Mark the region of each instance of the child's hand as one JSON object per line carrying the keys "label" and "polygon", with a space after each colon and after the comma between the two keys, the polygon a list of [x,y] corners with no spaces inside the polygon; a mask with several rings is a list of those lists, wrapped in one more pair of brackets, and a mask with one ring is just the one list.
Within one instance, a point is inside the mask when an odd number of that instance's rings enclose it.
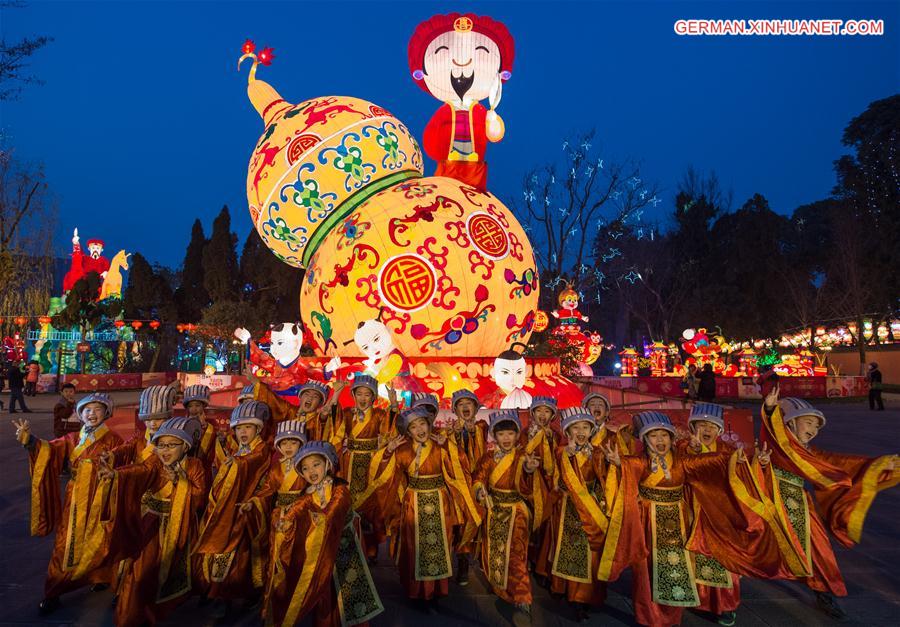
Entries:
{"label": "child's hand", "polygon": [[388,398],[390,405],[391,409],[396,409],[398,406],[396,390],[393,385],[388,385],[387,388],[388,394]]}
{"label": "child's hand", "polygon": [[764,442],[762,449],[757,446],[755,450],[755,455],[757,460],[762,467],[767,467],[770,462],[771,450],[768,449],[768,444]]}
{"label": "child's hand", "polygon": [[107,466],[103,466],[101,465],[98,469],[97,473],[99,480],[111,480],[116,476],[116,471]]}
{"label": "child's hand", "polygon": [[245,502],[243,503],[239,503],[238,506],[240,513],[246,513],[251,511],[254,505],[250,502]]}
{"label": "child's hand", "polygon": [[772,409],[778,404],[779,392],[779,385],[776,383],[768,394],[765,398],[765,407],[768,409]]}
{"label": "child's hand", "polygon": [[387,445],[387,451],[392,454],[399,446],[406,442],[406,438],[403,434],[397,437],[390,440]]}
{"label": "child's hand", "polygon": [[603,452],[606,458],[607,462],[612,464],[616,466],[621,466],[621,460],[618,449],[618,445],[616,442],[615,448],[606,444],[603,448]]}
{"label": "child's hand", "polygon": [[20,440],[27,440],[30,435],[30,424],[28,420],[22,419],[24,420],[13,420],[11,421],[14,427],[16,427],[16,438]]}
{"label": "child's hand", "polygon": [[437,433],[432,433],[430,436],[431,439],[436,442],[439,446],[443,446],[447,440],[447,435],[442,432]]}
{"label": "child's hand", "polygon": [[540,465],[540,461],[537,456],[532,454],[527,454],[525,458],[524,468],[527,473],[533,473]]}
{"label": "child's hand", "polygon": [[699,454],[702,450],[702,444],[695,434],[691,434],[690,439],[690,443],[689,445],[692,451]]}
{"label": "child's hand", "polygon": [[576,445],[574,441],[570,441],[565,448],[565,450],[568,456],[571,457],[575,455],[577,451],[576,449]]}

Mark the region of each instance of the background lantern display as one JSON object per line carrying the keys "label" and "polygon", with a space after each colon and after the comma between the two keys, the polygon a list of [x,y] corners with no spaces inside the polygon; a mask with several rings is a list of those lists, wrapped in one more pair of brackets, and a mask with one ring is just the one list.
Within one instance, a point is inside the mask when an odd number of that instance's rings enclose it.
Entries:
{"label": "background lantern display", "polygon": [[651,375],[655,377],[661,377],[666,375],[667,365],[668,347],[665,343],[658,341],[654,341],[649,347],[649,354],[648,356],[650,361]]}
{"label": "background lantern display", "polygon": [[621,367],[621,376],[630,377],[635,377],[638,373],[638,363],[639,355],[637,351],[634,347],[626,347],[621,351],[619,352]]}
{"label": "background lantern display", "polygon": [[757,352],[748,346],[738,353],[739,363],[739,371],[742,376],[747,376],[751,377],[756,376],[758,372],[757,367]]}
{"label": "background lantern display", "polygon": [[513,213],[488,192],[481,192],[452,178],[422,177],[422,160],[418,145],[405,126],[379,106],[355,98],[333,97],[312,99],[297,105],[287,104],[271,86],[252,77],[247,92],[267,127],[251,158],[247,186],[251,216],[266,245],[285,262],[307,268],[301,291],[301,312],[317,353],[350,357],[359,353],[352,339],[360,323],[378,318],[391,330],[397,350],[409,356],[495,356],[515,341],[528,342],[538,298],[538,279],[532,247]]}

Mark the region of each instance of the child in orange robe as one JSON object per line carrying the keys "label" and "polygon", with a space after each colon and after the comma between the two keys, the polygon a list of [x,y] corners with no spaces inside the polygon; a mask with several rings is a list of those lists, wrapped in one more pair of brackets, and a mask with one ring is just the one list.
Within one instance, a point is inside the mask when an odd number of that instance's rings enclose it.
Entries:
{"label": "child in orange robe", "polygon": [[218,470],[211,487],[208,506],[204,516],[195,553],[199,556],[199,585],[208,597],[219,600],[215,614],[220,616],[228,611],[228,603],[237,597],[253,602],[262,591],[266,549],[265,545],[267,526],[253,524],[254,518],[242,511],[242,506],[251,500],[258,485],[264,480],[271,461],[271,453],[261,436],[269,415],[267,405],[257,401],[248,401],[236,407],[232,413],[230,423],[238,448],[233,457],[228,457]]}
{"label": "child in orange robe", "polygon": [[[859,542],[866,514],[877,493],[884,489],[895,486],[900,480],[900,465],[895,454],[874,458],[828,452],[809,445],[826,423],[825,415],[802,399],[792,398],[779,399],[777,384],[765,398],[762,415],[761,441],[771,450],[771,464],[766,465],[767,483],[782,520],[795,533],[810,575],[804,581],[815,592],[818,607],[829,616],[840,619],[846,616],[833,597],[846,595],[847,591],[828,537],[827,528],[842,545],[849,547]],[[815,501],[805,487],[807,482],[813,486]]]}
{"label": "child in orange robe", "polygon": [[186,599],[192,590],[191,553],[197,538],[197,511],[203,507],[207,498],[206,472],[201,461],[187,455],[199,439],[201,427],[196,419],[180,417],[165,420],[155,432],[147,448],[156,454],[150,459],[117,469],[106,466],[99,471],[103,480],[111,483],[112,511],[103,528],[112,537],[110,558],[128,558],[115,609],[115,624],[119,627],[136,627],[155,624]]}
{"label": "child in orange robe", "polygon": [[483,537],[481,553],[482,568],[495,594],[530,617],[532,597],[528,560],[528,547],[531,534],[542,522],[533,511],[533,503],[546,491],[541,474],[536,472],[542,463],[538,455],[527,453],[518,443],[522,428],[517,414],[513,409],[491,413],[491,433],[498,447],[480,459],[473,477],[473,488],[477,499],[485,506],[486,514],[483,523]]}
{"label": "child in orange robe", "polygon": [[348,485],[333,474],[338,461],[336,451],[329,442],[312,441],[303,446],[293,460],[307,486],[300,497],[288,508],[273,531],[273,566],[264,606],[264,617],[267,625],[293,627],[313,611],[313,624],[319,627],[340,627],[367,624],[368,620],[382,612],[383,606],[373,583],[359,539],[358,517],[352,512]]}
{"label": "child in orange robe", "polygon": [[[100,520],[106,493],[100,489],[96,468],[102,454],[122,444],[122,439],[103,424],[112,414],[115,405],[106,393],[93,393],[82,398],[76,405],[76,412],[83,423],[82,430],[48,441],[32,436],[28,420],[13,421],[17,438],[28,451],[31,475],[31,534],[40,537],[55,531],[55,539],[47,574],[44,597],[38,609],[43,616],[54,611],[60,606],[59,596],[90,584],[96,590],[105,589],[115,576],[112,567],[96,568],[105,555],[104,540]],[[72,476],[66,486],[64,500],[60,508],[59,475],[66,460]]]}

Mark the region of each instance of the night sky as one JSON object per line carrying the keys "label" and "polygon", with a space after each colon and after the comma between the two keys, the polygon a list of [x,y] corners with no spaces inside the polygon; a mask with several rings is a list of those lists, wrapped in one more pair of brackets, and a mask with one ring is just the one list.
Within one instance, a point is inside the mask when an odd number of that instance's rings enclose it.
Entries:
{"label": "night sky", "polygon": [[[72,227],[78,226],[83,239],[105,238],[110,256],[122,247],[176,268],[181,262],[194,218],[200,216],[207,230],[223,204],[229,205],[241,245],[250,227],[245,191],[247,161],[263,126],[246,97],[247,66],[238,74],[235,64],[245,37],[275,48],[275,63],[258,74],[291,102],[329,94],[352,95],[382,104],[418,134],[439,104],[414,84],[407,67],[406,44],[417,23],[436,13],[471,11],[505,21],[516,40],[515,64],[498,111],[506,122],[507,138],[488,149],[489,189],[502,199],[521,198],[523,174],[535,166],[562,158],[562,141],[573,133],[595,127],[606,159],[640,159],[645,181],[658,183],[665,201],[655,210],[661,219],[671,212],[676,185],[689,164],[703,171],[716,170],[724,186],[734,191],[734,210],[755,192],[767,196],[774,210],[789,214],[796,206],[826,197],[834,184],[832,162],[844,152],[839,140],[844,126],[872,101],[897,93],[900,82],[900,2],[591,3],[531,2],[200,3],[66,3],[33,2],[26,8],[3,11],[2,32],[8,43],[26,35],[52,35],[56,40],[34,56],[31,69],[46,85],[27,87],[19,101],[2,103],[2,133],[20,158],[43,162],[59,207],[58,254],[68,253]],[[884,37],[678,37],[672,24],[680,18],[884,18]]]}

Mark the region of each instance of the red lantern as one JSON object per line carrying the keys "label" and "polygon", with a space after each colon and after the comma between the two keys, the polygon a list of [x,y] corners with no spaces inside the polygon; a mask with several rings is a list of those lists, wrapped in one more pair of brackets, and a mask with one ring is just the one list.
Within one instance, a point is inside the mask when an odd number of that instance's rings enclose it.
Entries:
{"label": "red lantern", "polygon": [[118,329],[120,329],[124,327],[126,323],[122,320],[117,320],[112,324]]}
{"label": "red lantern", "polygon": [[196,330],[198,326],[192,323],[190,323],[186,325],[186,328],[188,332],[192,332]]}
{"label": "red lantern", "polygon": [[541,310],[537,310],[535,313],[533,329],[534,332],[541,332],[547,329],[549,325],[549,319],[547,313]]}
{"label": "red lantern", "polygon": [[0,317],[0,324],[3,324],[4,320],[4,318]]}
{"label": "red lantern", "polygon": [[143,326],[143,322],[139,320],[134,320],[136,321],[132,321],[131,325],[134,330],[138,330]]}
{"label": "red lantern", "polygon": [[158,320],[154,320],[149,323],[150,328],[154,330],[158,329],[161,324]]}
{"label": "red lantern", "polygon": [[185,326],[184,324],[180,323],[176,324],[176,326],[177,332],[181,332],[184,330]]}
{"label": "red lantern", "polygon": [[50,324],[51,322],[51,317],[49,316],[43,316],[39,317],[39,322],[43,325]]}
{"label": "red lantern", "polygon": [[17,316],[14,321],[17,325],[22,326],[26,325],[28,323],[28,319],[27,318],[22,316]]}

